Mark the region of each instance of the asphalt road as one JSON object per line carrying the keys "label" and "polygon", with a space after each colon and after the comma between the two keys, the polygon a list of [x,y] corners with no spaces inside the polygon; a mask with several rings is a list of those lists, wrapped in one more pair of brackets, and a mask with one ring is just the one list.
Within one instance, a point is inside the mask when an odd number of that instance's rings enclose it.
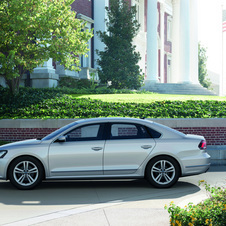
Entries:
{"label": "asphalt road", "polygon": [[96,225],[101,226],[107,225],[114,226],[127,225],[131,226],[136,225],[158,225],[165,226],[169,225],[169,217],[167,212],[164,208],[165,204],[169,205],[171,201],[180,206],[183,207],[190,202],[197,203],[208,197],[208,195],[203,187],[198,186],[199,180],[204,180],[213,186],[221,186],[226,185],[226,166],[212,166],[207,173],[195,176],[181,178],[175,186],[169,189],[157,189],[152,187],[144,180],[87,181],[53,181],[43,182],[36,190],[23,191],[17,190],[8,182],[0,180],[0,225],[16,226],[37,225],[41,226],[62,225]]}

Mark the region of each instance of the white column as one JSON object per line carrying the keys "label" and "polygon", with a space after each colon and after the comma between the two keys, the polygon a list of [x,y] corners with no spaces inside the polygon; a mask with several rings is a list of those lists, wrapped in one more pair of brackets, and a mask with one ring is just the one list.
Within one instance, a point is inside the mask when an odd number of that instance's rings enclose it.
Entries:
{"label": "white column", "polygon": [[198,16],[198,9],[197,0],[190,0],[190,41],[190,70],[191,82],[194,84],[199,84],[198,73],[198,22],[197,24]]}
{"label": "white column", "polygon": [[148,86],[149,83],[154,83],[158,82],[158,49],[157,22],[157,0],[148,0],[147,3],[147,78],[145,82]]}
{"label": "white column", "polygon": [[184,83],[191,83],[190,72],[190,27],[190,4],[189,0],[181,0],[180,15],[180,46],[181,72],[181,82]]}
{"label": "white column", "polygon": [[181,77],[180,68],[180,0],[172,0],[173,8],[172,28],[172,52],[171,71],[171,75],[170,82],[173,83],[177,83],[182,80],[179,78]]}
{"label": "white column", "polygon": [[105,47],[104,43],[100,40],[96,33],[97,31],[101,31],[103,32],[107,30],[105,19],[107,18],[107,14],[105,8],[109,6],[109,0],[95,0],[94,3],[94,68],[97,68],[97,62],[96,62],[99,57],[96,52],[96,50],[103,51]]}
{"label": "white column", "polygon": [[[219,95],[222,96],[226,96],[226,29],[224,24],[224,28],[222,25],[222,75],[219,77],[221,78],[219,84]],[[225,22],[226,20],[226,5],[222,7],[222,22]],[[223,26],[223,23],[222,24]]]}
{"label": "white column", "polygon": [[164,5],[165,4],[161,3],[160,8],[160,16],[161,14],[160,20],[161,24],[160,25],[160,34],[161,46],[160,55],[161,53],[160,60],[160,70],[161,82],[164,83],[164,62],[165,48],[164,50],[165,40],[164,25],[165,25],[164,21],[165,17],[165,12]]}

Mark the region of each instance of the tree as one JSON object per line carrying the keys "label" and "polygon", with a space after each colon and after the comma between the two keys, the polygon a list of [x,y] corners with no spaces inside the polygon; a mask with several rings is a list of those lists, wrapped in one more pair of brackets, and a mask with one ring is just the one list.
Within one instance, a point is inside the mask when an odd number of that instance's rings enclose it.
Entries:
{"label": "tree", "polygon": [[206,88],[209,88],[211,85],[210,78],[209,80],[206,66],[207,59],[206,52],[206,48],[204,48],[199,42],[198,47],[198,55],[199,60],[198,64],[199,72],[199,81],[202,86]]}
{"label": "tree", "polygon": [[132,43],[134,38],[137,34],[140,26],[136,18],[136,11],[135,7],[130,7],[126,0],[110,0],[110,7],[106,7],[108,19],[106,21],[107,31],[103,32],[99,31],[97,33],[102,41],[105,45],[104,51],[96,51],[100,57],[98,63],[100,67],[98,71],[99,77],[102,83],[106,83],[111,82],[111,87],[116,88],[131,88],[137,89],[141,87],[141,84],[144,78],[138,65],[139,60],[141,59],[139,53],[135,51],[135,47]]}
{"label": "tree", "polygon": [[79,60],[78,55],[84,54],[88,51],[87,46],[87,42],[92,36],[91,31],[85,30],[85,24],[82,20],[76,19],[76,13],[70,9],[73,0],[19,0],[1,0],[0,3],[0,59],[0,73],[5,79],[12,93],[19,92],[19,80],[26,71],[32,71],[36,67],[42,64],[50,58],[53,58],[54,61],[60,61],[65,68],[78,70],[79,64]]}

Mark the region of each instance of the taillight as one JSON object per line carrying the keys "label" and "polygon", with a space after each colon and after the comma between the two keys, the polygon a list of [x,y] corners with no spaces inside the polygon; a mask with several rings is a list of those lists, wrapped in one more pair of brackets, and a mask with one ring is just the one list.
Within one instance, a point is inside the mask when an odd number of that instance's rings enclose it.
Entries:
{"label": "taillight", "polygon": [[202,140],[199,145],[198,147],[202,150],[205,150],[207,147],[206,141],[204,140]]}

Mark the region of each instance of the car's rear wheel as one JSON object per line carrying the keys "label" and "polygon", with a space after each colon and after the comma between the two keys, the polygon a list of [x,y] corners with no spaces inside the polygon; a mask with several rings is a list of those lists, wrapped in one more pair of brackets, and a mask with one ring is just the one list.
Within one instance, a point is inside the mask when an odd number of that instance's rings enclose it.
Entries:
{"label": "car's rear wheel", "polygon": [[151,160],[148,164],[146,170],[146,177],[149,182],[155,187],[160,188],[168,188],[172,186],[177,182],[180,175],[180,168],[176,160],[168,156],[160,156]]}
{"label": "car's rear wheel", "polygon": [[14,160],[10,165],[8,173],[10,181],[15,187],[22,190],[26,190],[31,189],[35,187],[39,184],[40,184],[43,178],[44,172],[43,168],[40,162],[36,159],[32,157],[26,156],[22,157],[20,157]]}

